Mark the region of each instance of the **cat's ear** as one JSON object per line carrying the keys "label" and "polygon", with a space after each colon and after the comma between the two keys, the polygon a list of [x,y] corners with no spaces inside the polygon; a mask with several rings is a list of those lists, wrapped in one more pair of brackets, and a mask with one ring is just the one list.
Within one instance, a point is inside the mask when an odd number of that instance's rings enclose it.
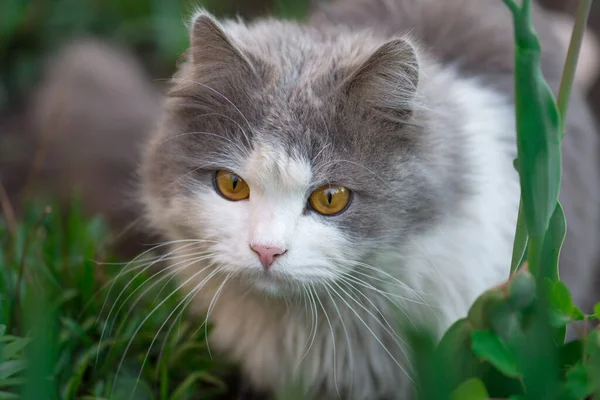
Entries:
{"label": "cat's ear", "polygon": [[242,73],[255,74],[254,67],[252,63],[222,26],[211,14],[203,10],[200,10],[195,13],[190,26],[190,57],[195,66],[213,73],[220,73],[235,70],[235,72]]}
{"label": "cat's ear", "polygon": [[175,85],[170,89],[169,94],[175,97],[203,96],[208,100],[212,97],[217,96],[216,92],[223,93],[229,91],[239,92],[241,87],[247,87],[256,82],[258,62],[243,51],[236,40],[214,16],[203,10],[197,10],[189,23],[190,47],[187,53],[187,62],[182,65],[174,80]]}
{"label": "cat's ear", "polygon": [[394,120],[405,121],[410,115],[413,110],[419,77],[419,68],[416,50],[406,39],[401,38],[390,40],[382,45],[363,63],[356,69],[344,83],[343,88],[347,96],[356,103],[362,106],[367,106]]}

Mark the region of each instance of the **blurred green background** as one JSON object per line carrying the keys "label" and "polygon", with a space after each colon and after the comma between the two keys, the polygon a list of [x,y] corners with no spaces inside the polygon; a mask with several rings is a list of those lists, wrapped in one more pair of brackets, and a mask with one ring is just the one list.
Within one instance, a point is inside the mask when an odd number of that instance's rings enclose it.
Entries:
{"label": "blurred green background", "polygon": [[75,0],[2,0],[0,7],[0,91],[0,110],[21,102],[29,90],[39,77],[40,69],[45,59],[64,43],[77,36],[88,35],[105,38],[122,45],[134,51],[153,76],[166,77],[172,73],[177,58],[187,45],[187,36],[183,22],[196,6],[202,6],[219,16],[232,16],[239,15],[250,18],[265,14],[296,17],[304,15],[308,4],[306,0]]}

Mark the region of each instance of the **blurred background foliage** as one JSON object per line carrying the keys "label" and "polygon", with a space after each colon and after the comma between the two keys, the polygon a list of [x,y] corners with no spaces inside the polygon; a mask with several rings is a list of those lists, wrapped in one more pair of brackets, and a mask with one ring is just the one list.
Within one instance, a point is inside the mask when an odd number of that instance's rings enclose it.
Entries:
{"label": "blurred background foliage", "polygon": [[[174,70],[178,58],[187,45],[187,36],[184,24],[185,19],[196,7],[201,6],[221,17],[238,15],[248,18],[269,14],[281,17],[300,18],[306,14],[310,4],[317,0],[0,0],[0,112],[18,108],[27,98],[28,93],[38,80],[46,59],[69,40],[81,36],[91,36],[107,39],[135,53],[152,76],[162,78],[169,77]],[[552,9],[572,13],[576,2],[572,0],[540,0]],[[600,24],[600,3],[596,2],[591,13],[590,24],[593,29]],[[600,88],[597,84],[591,94],[594,99],[600,99]]]}
{"label": "blurred background foliage", "polygon": [[241,15],[247,17],[268,14],[298,18],[305,14],[308,7],[308,0],[21,0],[1,0],[0,8],[0,109],[19,102],[38,79],[44,60],[66,42],[78,36],[94,36],[104,38],[134,51],[153,76],[166,77],[173,72],[177,59],[188,43],[184,19],[199,5],[222,17]]}

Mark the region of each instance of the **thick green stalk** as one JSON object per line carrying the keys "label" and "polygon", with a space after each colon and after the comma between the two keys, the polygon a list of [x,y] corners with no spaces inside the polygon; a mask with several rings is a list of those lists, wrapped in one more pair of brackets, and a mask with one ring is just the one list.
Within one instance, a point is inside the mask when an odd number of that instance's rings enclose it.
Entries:
{"label": "thick green stalk", "polygon": [[564,122],[566,117],[571,90],[574,80],[580,50],[586,26],[592,3],[592,0],[580,0],[576,13],[575,23],[571,38],[560,86],[557,103],[562,123],[562,134],[564,137]]}

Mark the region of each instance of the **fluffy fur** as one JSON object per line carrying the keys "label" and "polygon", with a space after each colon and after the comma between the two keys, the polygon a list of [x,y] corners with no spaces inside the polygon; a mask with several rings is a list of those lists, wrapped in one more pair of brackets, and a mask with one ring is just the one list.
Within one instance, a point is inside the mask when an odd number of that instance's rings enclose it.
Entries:
{"label": "fluffy fur", "polygon": [[[213,345],[241,364],[255,386],[276,390],[293,378],[301,380],[316,397],[354,399],[405,398],[410,388],[410,367],[403,338],[396,331],[398,326],[435,321],[440,333],[465,312],[479,293],[507,278],[519,196],[518,177],[511,164],[516,154],[512,94],[512,33],[509,14],[496,0],[387,0],[373,1],[347,0],[315,14],[308,25],[266,19],[249,24],[239,21],[218,22],[203,10],[196,14],[191,25],[191,47],[166,100],[163,115],[146,152],[142,167],[144,197],[150,224],[173,241],[172,253],[185,255],[188,262],[171,265],[196,312],[210,314]],[[307,198],[313,189],[330,182],[352,189],[352,202],[345,212],[329,218],[307,208]],[[213,189],[214,170],[230,170],[248,181],[250,199],[231,203]],[[266,273],[250,245],[276,246],[287,250]],[[577,140],[595,133],[584,106],[576,93],[575,102],[583,116],[567,137],[581,133]],[[593,249],[577,246],[578,266],[589,266],[594,258]],[[596,233],[598,214],[595,210],[581,226],[584,234]],[[545,62],[551,82],[556,76],[557,55],[547,54]],[[597,199],[598,189],[587,189]]]}

